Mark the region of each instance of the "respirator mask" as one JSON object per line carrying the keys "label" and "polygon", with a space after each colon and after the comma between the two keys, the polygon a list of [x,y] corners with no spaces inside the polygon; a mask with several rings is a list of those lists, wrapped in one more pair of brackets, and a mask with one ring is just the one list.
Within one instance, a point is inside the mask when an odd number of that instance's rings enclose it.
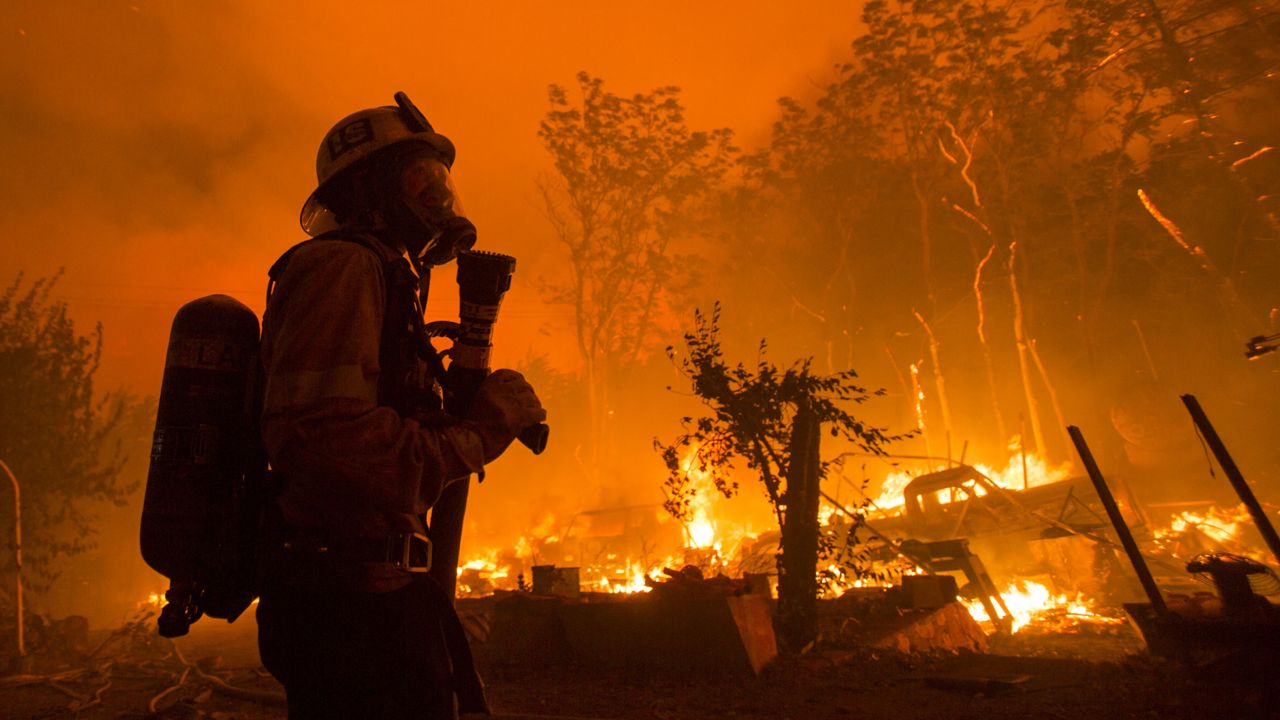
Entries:
{"label": "respirator mask", "polygon": [[455,259],[460,252],[471,249],[476,244],[476,228],[465,216],[461,201],[448,168],[438,156],[428,150],[410,155],[400,163],[399,186],[390,207],[385,210],[385,219],[409,252],[423,266],[441,265]]}
{"label": "respirator mask", "polygon": [[300,227],[313,238],[346,225],[387,234],[387,239],[409,251],[421,268],[446,263],[475,244],[477,230],[466,218],[449,173],[456,157],[456,149],[449,139],[436,131],[404,92],[395,93],[395,106],[384,106],[358,111],[339,121],[326,135],[317,153],[317,186],[300,211]]}

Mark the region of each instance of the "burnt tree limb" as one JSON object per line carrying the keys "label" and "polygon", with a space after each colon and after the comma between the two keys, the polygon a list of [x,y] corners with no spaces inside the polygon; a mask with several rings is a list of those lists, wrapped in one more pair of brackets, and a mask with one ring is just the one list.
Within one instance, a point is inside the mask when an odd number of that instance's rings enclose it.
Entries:
{"label": "burnt tree limb", "polygon": [[794,652],[801,651],[817,638],[817,601],[818,588],[816,572],[819,552],[819,513],[821,468],[820,451],[821,424],[816,412],[805,403],[797,407],[791,431],[785,500],[785,514],[781,529],[781,555],[779,559],[779,599],[777,623],[780,638],[787,649]]}

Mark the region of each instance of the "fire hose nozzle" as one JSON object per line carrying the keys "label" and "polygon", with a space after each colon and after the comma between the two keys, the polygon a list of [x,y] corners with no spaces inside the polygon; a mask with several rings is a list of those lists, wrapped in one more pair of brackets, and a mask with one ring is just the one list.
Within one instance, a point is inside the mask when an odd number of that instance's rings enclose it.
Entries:
{"label": "fire hose nozzle", "polygon": [[533,454],[538,455],[542,453],[545,449],[548,441],[549,433],[549,426],[545,423],[539,423],[523,430],[518,436],[518,440],[530,450]]}
{"label": "fire hose nozzle", "polygon": [[[511,286],[511,279],[517,260],[511,256],[493,252],[469,250],[459,254],[457,277],[460,300],[460,320],[454,354],[454,363],[480,373],[480,377],[487,373],[490,344],[502,299]],[[524,429],[518,436],[519,441],[536,455],[545,451],[550,429],[544,422]],[[473,387],[462,394],[469,396],[475,393]]]}

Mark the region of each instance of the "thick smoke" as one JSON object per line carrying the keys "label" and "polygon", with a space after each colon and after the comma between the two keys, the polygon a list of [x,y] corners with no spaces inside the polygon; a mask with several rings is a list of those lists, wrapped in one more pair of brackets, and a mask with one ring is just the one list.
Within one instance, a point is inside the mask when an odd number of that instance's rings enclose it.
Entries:
{"label": "thick smoke", "polygon": [[[807,93],[812,77],[821,77],[854,31],[855,13],[848,2],[827,2],[797,14],[778,7],[693,7],[673,2],[646,3],[643,9],[575,3],[552,13],[537,5],[385,3],[373,7],[345,2],[272,3],[42,2],[19,0],[0,9],[0,127],[7,153],[0,177],[6,210],[0,217],[0,275],[7,285],[21,271],[38,278],[66,268],[59,287],[84,331],[101,320],[106,338],[99,388],[129,387],[140,395],[156,394],[171,314],[187,300],[213,292],[229,293],[261,311],[266,268],[284,249],[304,238],[296,226],[299,207],[313,186],[315,146],[332,123],[355,109],[389,102],[395,90],[405,90],[460,148],[456,176],[484,246],[519,256],[520,264],[499,331],[498,363],[512,365],[543,356],[562,374],[576,368],[565,309],[541,303],[535,280],[562,271],[561,256],[540,209],[535,181],[549,170],[535,130],[547,108],[546,88],[587,67],[622,93],[682,84],[693,125],[732,126],[745,136],[762,136],[772,121],[776,97]],[[505,460],[475,496],[475,531],[505,538],[512,527],[528,527],[542,510],[563,514],[597,503],[596,490],[580,486],[572,434],[556,434],[547,457]],[[137,505],[107,513],[98,551],[77,561],[43,607],[57,614],[78,612],[111,619],[130,608],[85,605],[89,588],[118,587],[121,598],[139,597],[164,585],[136,559]],[[457,313],[451,270],[437,275],[429,314],[443,318]],[[145,439],[132,449],[131,474],[146,473]],[[653,457],[653,481],[637,494],[655,497],[662,470]],[[672,417],[653,417],[652,427],[665,429]],[[548,388],[553,425],[557,389]],[[779,37],[808,37],[803,43],[781,43]]]}

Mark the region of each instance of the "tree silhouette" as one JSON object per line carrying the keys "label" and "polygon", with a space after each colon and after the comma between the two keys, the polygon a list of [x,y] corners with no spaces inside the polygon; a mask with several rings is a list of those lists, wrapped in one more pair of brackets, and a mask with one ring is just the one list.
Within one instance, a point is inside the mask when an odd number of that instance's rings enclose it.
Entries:
{"label": "tree silhouette", "polygon": [[[47,589],[57,578],[56,559],[88,551],[94,546],[94,503],[111,502],[120,506],[137,485],[119,477],[125,461],[117,431],[133,424],[142,405],[123,392],[94,398],[93,382],[102,350],[102,329],[99,324],[90,335],[79,334],[69,316],[67,302],[52,297],[59,275],[36,280],[25,287],[21,273],[0,297],[0,394],[6,411],[0,414],[0,456],[11,468],[21,484],[24,570],[36,576],[26,581],[35,590]],[[0,526],[9,547],[12,543],[13,513],[0,510]],[[5,556],[5,567],[12,571],[12,556]]]}
{"label": "tree silhouette", "polygon": [[[1236,0],[868,0],[860,13],[867,31],[853,40],[850,56],[813,104],[784,99],[769,146],[747,155],[744,181],[726,196],[720,231],[733,284],[710,291],[749,308],[748,317],[774,341],[808,347],[828,373],[856,365],[868,371],[886,356],[899,377],[904,415],[923,393],[917,422],[935,449],[970,439],[982,448],[1005,447],[1021,416],[1042,451],[1061,458],[1068,445],[1056,438],[1057,416],[1086,414],[1105,424],[1111,392],[1157,372],[1161,356],[1190,358],[1165,372],[1207,372],[1221,365],[1208,350],[1233,346],[1265,324],[1280,258],[1271,216],[1280,211],[1280,142],[1275,109],[1280,103],[1280,3]],[[1063,393],[1066,383],[1089,378],[1100,385],[1098,393]],[[1188,326],[1200,326],[1215,337],[1186,348]],[[1168,346],[1147,350],[1145,336]],[[919,386],[907,382],[909,364]]]}
{"label": "tree silhouette", "polygon": [[721,181],[734,151],[729,130],[693,131],[686,125],[678,88],[666,87],[626,97],[605,90],[603,81],[584,72],[577,74],[577,97],[556,84],[550,87],[551,108],[540,125],[539,135],[553,160],[557,176],[541,184],[548,216],[569,257],[570,278],[548,287],[550,299],[573,307],[576,345],[585,367],[591,419],[590,468],[598,473],[609,456],[611,395],[621,373],[653,351],[659,324],[670,315],[667,309],[673,295],[690,286],[693,263],[672,244],[690,233],[690,218],[700,201]]}
{"label": "tree silhouette", "polygon": [[694,489],[690,487],[689,468],[693,467],[712,480],[716,488],[727,497],[735,494],[739,487],[730,475],[737,460],[757,476],[776,516],[782,536],[777,565],[779,576],[778,628],[786,647],[798,651],[814,641],[817,631],[818,559],[823,540],[819,519],[820,483],[830,465],[820,459],[819,442],[823,430],[865,452],[883,455],[885,445],[899,438],[852,416],[844,406],[862,403],[884,391],[869,392],[857,384],[857,373],[850,369],[826,376],[813,373],[811,357],[782,370],[764,359],[765,343],[760,344],[761,358],[753,369],[741,363],[731,366],[724,360],[719,337],[719,304],[708,317],[695,310],[695,329],[683,336],[687,352],[679,353],[671,346],[668,352],[710,413],[705,416],[683,418],[684,431],[669,444],[654,443],[667,468],[665,508],[678,519],[687,520]]}

